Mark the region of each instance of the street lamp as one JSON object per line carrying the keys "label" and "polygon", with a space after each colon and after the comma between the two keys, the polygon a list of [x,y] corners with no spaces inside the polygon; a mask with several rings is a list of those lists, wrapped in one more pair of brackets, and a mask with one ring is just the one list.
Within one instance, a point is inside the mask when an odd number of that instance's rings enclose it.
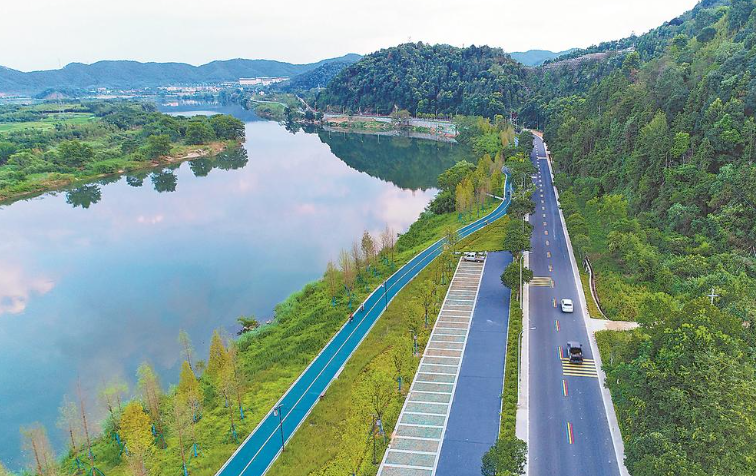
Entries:
{"label": "street lamp", "polygon": [[283,426],[282,405],[280,404],[273,408],[273,415],[279,417],[279,423],[282,445],[282,451],[286,450],[285,449],[285,444]]}

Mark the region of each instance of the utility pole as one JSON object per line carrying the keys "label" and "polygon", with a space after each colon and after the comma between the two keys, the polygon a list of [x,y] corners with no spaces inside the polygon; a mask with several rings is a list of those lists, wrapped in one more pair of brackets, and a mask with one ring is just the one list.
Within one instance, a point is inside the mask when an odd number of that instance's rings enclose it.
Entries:
{"label": "utility pole", "polygon": [[283,427],[282,407],[281,403],[275,407],[274,408],[274,416],[278,416],[279,418],[279,424],[281,437],[282,447],[282,453],[285,449],[285,443]]}

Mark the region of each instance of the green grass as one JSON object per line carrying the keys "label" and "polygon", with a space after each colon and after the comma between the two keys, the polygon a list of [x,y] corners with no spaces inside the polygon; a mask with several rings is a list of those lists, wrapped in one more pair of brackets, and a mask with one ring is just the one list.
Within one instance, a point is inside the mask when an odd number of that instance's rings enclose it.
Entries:
{"label": "green grass", "polygon": [[54,129],[56,124],[73,125],[82,125],[96,120],[94,115],[90,113],[64,113],[51,114],[38,121],[24,122],[16,122],[0,123],[0,134],[18,131],[28,129],[34,129],[50,131]]}
{"label": "green grass", "polygon": [[[375,474],[378,466],[372,464],[372,441],[367,436],[372,423],[370,408],[370,380],[372,372],[378,372],[393,379],[396,375],[392,357],[394,352],[401,352],[406,362],[402,372],[404,383],[401,395],[396,384],[389,384],[395,389],[384,414],[384,429],[389,436],[395,426],[410,384],[419,364],[419,357],[411,356],[411,341],[409,328],[411,321],[421,319],[424,311],[416,298],[420,284],[433,280],[433,271],[427,267],[398,294],[350,359],[338,379],[332,384],[323,400],[317,404],[310,415],[291,440],[286,451],[276,461],[268,474],[272,476],[281,476],[295,474]],[[432,324],[429,328],[421,330],[419,342],[421,349],[426,346]],[[387,445],[378,437],[377,462],[381,459]],[[438,295],[444,296],[449,283],[438,287]]]}
{"label": "green grass", "polygon": [[515,437],[516,416],[518,399],[520,335],[522,331],[522,325],[523,315],[517,299],[514,292],[510,297],[509,323],[508,330],[505,374],[502,397],[502,407],[500,433],[500,437],[510,436]]}
{"label": "green grass", "polygon": [[[422,321],[424,313],[417,299],[417,290],[422,284],[433,280],[433,263],[423,271],[397,296],[347,364],[339,379],[330,387],[326,396],[314,409],[287,447],[287,451],[276,460],[268,474],[274,476],[297,474],[330,475],[375,475],[379,466],[372,464],[372,440],[366,438],[372,422],[366,409],[370,408],[369,375],[375,371],[395,378],[396,374],[392,359],[393,351],[406,352],[408,358],[407,367],[402,372],[404,383],[402,394],[395,392],[384,416],[384,427],[387,434],[387,442],[378,437],[376,462],[380,462],[386,449],[389,435],[393,432],[409,387],[418,367],[420,358],[410,356],[411,341],[409,329],[412,321]],[[504,218],[460,241],[459,250],[486,250],[480,247],[485,243],[491,243],[500,249],[503,243],[503,228]],[[435,320],[448,284],[437,287],[438,302],[432,316]],[[421,351],[425,347],[433,326],[433,321],[427,329],[423,328],[419,340]],[[518,327],[514,327],[509,336],[514,335],[514,351],[516,363]],[[434,220],[437,233],[445,228],[442,220]],[[516,412],[517,394],[517,381],[515,369],[514,386],[514,404]],[[442,217],[456,223],[456,213]]]}
{"label": "green grass", "polygon": [[507,215],[495,221],[488,226],[470,236],[460,248],[461,251],[502,251],[504,246],[505,231],[505,227],[510,218]]}

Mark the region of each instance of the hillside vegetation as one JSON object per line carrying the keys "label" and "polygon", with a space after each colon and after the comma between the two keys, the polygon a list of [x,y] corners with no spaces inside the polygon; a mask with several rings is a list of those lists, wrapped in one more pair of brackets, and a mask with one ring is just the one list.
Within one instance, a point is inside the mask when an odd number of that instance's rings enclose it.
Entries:
{"label": "hillside vegetation", "polygon": [[639,321],[642,328],[629,334],[604,333],[599,340],[626,447],[627,467],[634,476],[756,474],[756,332],[756,164],[756,126],[753,119],[756,108],[756,17],[753,1],[701,3],[691,12],[638,39],[636,51],[626,54],[621,64],[582,94],[550,98],[542,104],[547,122],[546,133],[558,169],[557,182],[576,252],[593,260],[602,306],[610,318]]}
{"label": "hillside vegetation", "polygon": [[525,78],[524,67],[513,60],[499,48],[477,47],[459,48],[447,45],[429,45],[421,42],[403,44],[367,55],[358,62],[342,70],[318,97],[319,108],[331,107],[353,112],[372,112],[380,114],[389,114],[396,108],[408,110],[411,114],[453,114],[493,116],[512,109],[519,103],[524,92],[522,82]]}

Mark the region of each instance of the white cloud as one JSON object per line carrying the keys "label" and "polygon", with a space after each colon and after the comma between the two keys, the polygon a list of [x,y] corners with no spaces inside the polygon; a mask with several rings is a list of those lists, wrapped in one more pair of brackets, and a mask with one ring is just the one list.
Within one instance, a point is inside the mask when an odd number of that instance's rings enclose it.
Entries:
{"label": "white cloud", "polygon": [[30,298],[34,295],[42,295],[47,293],[54,287],[54,283],[51,279],[39,276],[35,277],[28,276],[20,267],[4,264],[0,265],[0,315],[5,313],[14,314],[22,313],[26,308]]}
{"label": "white cloud", "polygon": [[104,59],[132,59],[142,61],[177,61],[195,64],[236,57],[277,59],[294,62],[309,62],[350,52],[366,53],[409,40],[459,45],[487,44],[514,51],[538,48],[557,50],[579,47],[647,31],[693,7],[697,0],[533,0],[526,2],[470,0],[463,2],[447,0],[386,0],[379,2],[344,0],[315,1],[309,0],[286,0],[275,2],[145,0],[122,2],[93,0],[2,0],[3,27],[0,31],[0,44],[14,46],[0,49],[0,65],[25,70],[56,68],[74,61],[89,63]]}

